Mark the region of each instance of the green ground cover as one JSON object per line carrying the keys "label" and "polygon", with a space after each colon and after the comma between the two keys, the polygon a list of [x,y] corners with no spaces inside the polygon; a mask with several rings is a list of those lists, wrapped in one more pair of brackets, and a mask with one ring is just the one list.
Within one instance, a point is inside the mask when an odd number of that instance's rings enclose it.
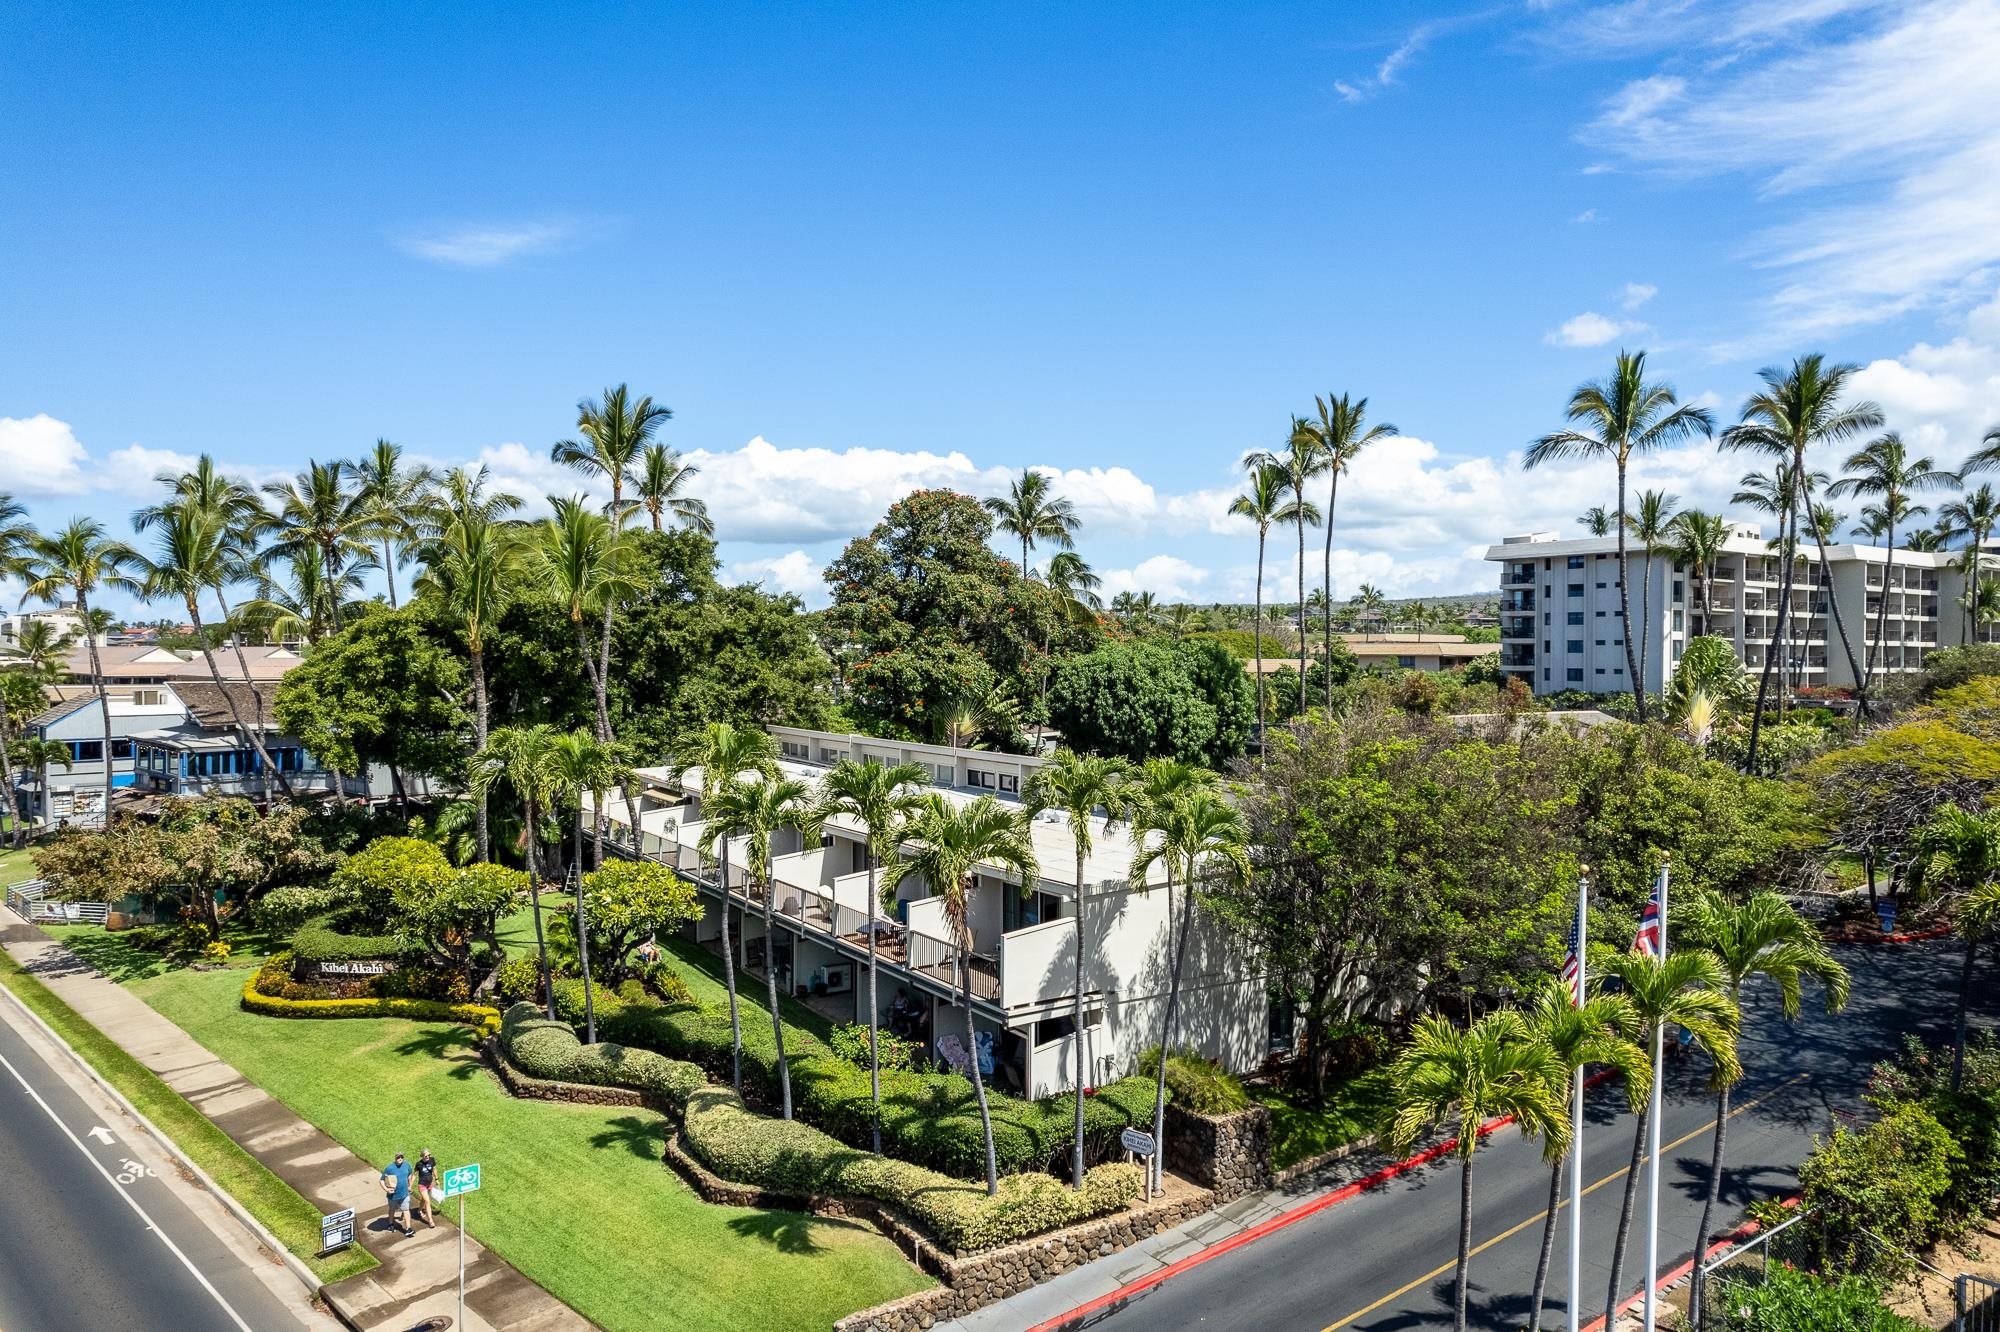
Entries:
{"label": "green ground cover", "polygon": [[547,1289],[611,1332],[669,1325],[724,1329],[822,1329],[846,1313],[929,1285],[872,1227],[790,1213],[717,1207],[704,1203],[660,1162],[668,1121],[647,1111],[513,1100],[480,1065],[468,1029],[392,1019],[277,1023],[239,1009],[240,972],[176,971],[133,982],[133,990],[208,1048],[368,1161],[429,1146],[446,1166],[477,1160],[485,1177],[467,1212],[469,1230]]}
{"label": "green ground cover", "polygon": [[[515,909],[500,919],[495,935],[508,957],[531,957],[535,948],[535,938],[532,907],[524,897]],[[574,906],[574,896],[569,894],[544,892],[541,896],[544,932],[549,927],[551,913],[572,911]]]}
{"label": "green ground cover", "polygon": [[1381,1116],[1388,1103],[1390,1091],[1386,1069],[1376,1069],[1329,1088],[1324,1106],[1316,1107],[1288,1086],[1258,1085],[1247,1088],[1253,1100],[1269,1109],[1272,1120],[1272,1152],[1274,1165],[1281,1169],[1297,1162],[1347,1144],[1376,1131]]}
{"label": "green ground cover", "polygon": [[[83,924],[68,925],[46,924],[41,928],[98,970],[120,984],[161,975],[184,966],[189,958],[170,959],[164,953],[135,946],[127,932],[110,933],[95,925]],[[223,939],[232,947],[228,967],[254,969],[281,944],[261,931],[230,925],[224,926]]]}
{"label": "green ground cover", "polygon": [[[357,1247],[323,1259],[318,1258],[320,1213],[313,1205],[247,1153],[188,1102],[76,1012],[5,953],[0,953],[0,982],[47,1023],[103,1077],[309,1267],[322,1282],[331,1283],[378,1266],[373,1257]],[[238,984],[230,973],[204,973],[202,978]]]}
{"label": "green ground cover", "polygon": [[[722,957],[677,935],[659,940],[664,953],[674,961],[675,969],[687,983],[693,997],[702,1004],[718,1006],[727,1012],[727,988]],[[743,1021],[769,1023],[766,982],[761,976],[738,971],[739,1010]],[[836,1023],[790,996],[780,995],[780,1011],[787,1028],[796,1027],[826,1040]],[[865,971],[857,967],[857,985],[866,986]]]}
{"label": "green ground cover", "polygon": [[19,851],[0,851],[0,890],[25,881],[36,876],[36,869],[27,849]]}

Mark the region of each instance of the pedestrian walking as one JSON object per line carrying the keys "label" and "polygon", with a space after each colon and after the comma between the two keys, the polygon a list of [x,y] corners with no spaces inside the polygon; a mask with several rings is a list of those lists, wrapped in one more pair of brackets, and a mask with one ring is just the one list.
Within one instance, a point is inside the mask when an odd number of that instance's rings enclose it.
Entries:
{"label": "pedestrian walking", "polygon": [[410,1222],[410,1193],[412,1170],[403,1153],[398,1152],[391,1165],[384,1168],[380,1180],[386,1196],[390,1223],[407,1236],[414,1236],[414,1229]]}
{"label": "pedestrian walking", "polygon": [[414,1169],[417,1188],[416,1197],[417,1206],[428,1228],[436,1228],[432,1208],[432,1190],[437,1169],[435,1159],[428,1149],[421,1149]]}

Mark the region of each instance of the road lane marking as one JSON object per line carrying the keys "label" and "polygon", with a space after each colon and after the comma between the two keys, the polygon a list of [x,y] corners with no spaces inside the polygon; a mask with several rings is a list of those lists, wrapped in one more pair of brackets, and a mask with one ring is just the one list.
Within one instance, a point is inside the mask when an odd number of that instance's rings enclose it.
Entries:
{"label": "road lane marking", "polygon": [[254,1332],[209,1280],[128,1191],[97,1159],[88,1146],[60,1117],[42,1096],[4,1055],[0,1055],[0,1065],[4,1067],[124,1201],[217,1303],[240,1332]]}
{"label": "road lane marking", "polygon": [[[1451,1261],[1323,1328],[1321,1332],[1335,1332],[1446,1273],[1455,1271],[1458,1262],[1455,1256]],[[1533,1224],[1546,1220],[1548,1214],[1545,1209],[1469,1250],[1468,1259],[1512,1237]],[[1780,1092],[1810,1076],[1803,1073],[1790,1078],[1762,1096],[1732,1109],[1730,1117],[1735,1117],[1774,1097]],[[1712,1117],[1709,1121],[1661,1148],[1662,1155],[1713,1129],[1716,1122]],[[1583,1190],[1586,1195],[1626,1175],[1632,1168],[1628,1165],[1596,1181]],[[1566,1197],[1558,1202],[1558,1212],[1570,1202]]]}
{"label": "road lane marking", "polygon": [[100,1125],[94,1127],[87,1131],[87,1136],[94,1137],[101,1145],[109,1145],[114,1141],[114,1137],[108,1129]]}

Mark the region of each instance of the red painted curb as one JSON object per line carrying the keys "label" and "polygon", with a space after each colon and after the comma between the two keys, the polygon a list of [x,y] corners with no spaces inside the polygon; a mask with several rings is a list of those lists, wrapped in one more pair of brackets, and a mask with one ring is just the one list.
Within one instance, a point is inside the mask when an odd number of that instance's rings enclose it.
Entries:
{"label": "red painted curb", "polygon": [[1863,936],[1852,938],[1842,938],[1827,936],[1828,942],[1841,943],[1887,945],[1916,943],[1934,940],[1948,935],[1953,931],[1950,925],[1937,925],[1920,931],[1883,935]]}
{"label": "red painted curb", "polygon": [[[1746,1220],[1707,1247],[1701,1255],[1703,1261],[1758,1234],[1763,1227],[1756,1220]],[[1692,1274],[1696,1259],[1689,1258],[1656,1279],[1655,1293],[1671,1288]],[[1621,1317],[1643,1301],[1645,1290],[1644,1285],[1620,1303],[1615,1311]],[[1581,1332],[1602,1332],[1606,1324],[1606,1316],[1602,1314],[1583,1328]],[[1802,1202],[1799,1194],[1780,1200],[1780,1205],[1788,1209],[1795,1208]]]}
{"label": "red painted curb", "polygon": [[[1178,1261],[1032,1327],[1026,1332],[1055,1332],[1091,1314],[1150,1289],[1182,1273],[1376,1187],[1455,1150],[1459,1139],[1453,1137],[1289,1210]],[[1494,1117],[1481,1125],[1478,1131],[1481,1138],[1513,1122],[1514,1115]],[[1602,1069],[1585,1080],[1586,1091],[1616,1075],[1616,1069]]]}

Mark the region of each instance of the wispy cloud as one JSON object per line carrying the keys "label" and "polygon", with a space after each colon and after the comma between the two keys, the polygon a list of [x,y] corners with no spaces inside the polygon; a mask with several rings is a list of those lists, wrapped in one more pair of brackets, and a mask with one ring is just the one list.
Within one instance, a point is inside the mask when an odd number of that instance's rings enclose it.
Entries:
{"label": "wispy cloud", "polygon": [[564,220],[449,225],[409,231],[392,238],[397,247],[412,256],[443,265],[468,268],[495,267],[527,255],[550,252],[574,243],[582,230],[576,222]]}
{"label": "wispy cloud", "polygon": [[1628,312],[1636,311],[1647,303],[1658,294],[1658,287],[1652,284],[1627,282],[1623,287],[1619,297],[1622,308]]}
{"label": "wispy cloud", "polygon": [[1412,28],[1405,36],[1378,64],[1372,73],[1360,79],[1335,81],[1334,87],[1339,96],[1348,103],[1358,103],[1397,83],[1400,73],[1435,40],[1456,30],[1489,20],[1502,11],[1489,9],[1458,16],[1425,21]]}
{"label": "wispy cloud", "polygon": [[1589,225],[1599,220],[1599,215],[1597,209],[1588,207],[1572,219],[1573,223],[1580,225]]}
{"label": "wispy cloud", "polygon": [[1589,348],[1603,346],[1620,337],[1645,331],[1647,326],[1641,323],[1617,320],[1594,311],[1586,311],[1567,320],[1544,336],[1544,342],[1550,345],[1569,348]]}

